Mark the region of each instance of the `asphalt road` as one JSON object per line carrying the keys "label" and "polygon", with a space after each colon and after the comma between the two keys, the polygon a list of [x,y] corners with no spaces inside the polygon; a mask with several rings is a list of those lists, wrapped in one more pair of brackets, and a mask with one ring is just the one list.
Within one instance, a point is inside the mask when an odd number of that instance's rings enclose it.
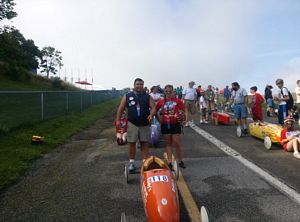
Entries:
{"label": "asphalt road", "polygon": [[[128,221],[146,221],[139,189],[139,174],[130,176],[130,184],[126,183],[124,176],[124,167],[127,157],[127,146],[117,146],[114,140],[114,130],[111,125],[113,117],[108,117],[73,137],[64,145],[59,147],[35,162],[30,170],[26,173],[13,185],[0,193],[0,221],[120,221],[121,212],[126,212]],[[196,133],[193,129],[186,127],[182,139],[183,149],[187,168],[181,171],[198,207],[205,206],[209,210],[210,221],[300,221],[299,205],[292,200],[256,173],[219,149],[205,138]],[[283,152],[280,146],[275,146],[274,150],[266,150],[262,141],[248,136],[240,138],[235,137],[235,125],[226,126],[202,125],[197,125],[240,153],[244,157],[268,172],[300,193],[299,169],[300,161],[293,158],[292,154]],[[163,142],[159,148],[152,148],[150,153],[163,157]],[[187,221],[187,213],[181,201],[181,221]],[[137,160],[137,166],[142,164]]]}

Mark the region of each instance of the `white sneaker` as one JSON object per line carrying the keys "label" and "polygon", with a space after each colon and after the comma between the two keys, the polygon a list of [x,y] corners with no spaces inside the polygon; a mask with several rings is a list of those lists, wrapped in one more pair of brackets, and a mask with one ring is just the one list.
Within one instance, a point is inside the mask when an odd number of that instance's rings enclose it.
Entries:
{"label": "white sneaker", "polygon": [[190,123],[190,126],[194,127],[195,125],[193,119]]}
{"label": "white sneaker", "polygon": [[200,124],[203,124],[205,122],[202,120],[200,120]]}
{"label": "white sneaker", "polygon": [[293,156],[298,159],[300,159],[300,153],[296,152],[298,153],[294,153]]}
{"label": "white sneaker", "polygon": [[208,121],[205,120],[204,123],[207,124],[208,124]]}
{"label": "white sneaker", "polygon": [[189,126],[189,122],[186,122],[185,127],[188,127]]}

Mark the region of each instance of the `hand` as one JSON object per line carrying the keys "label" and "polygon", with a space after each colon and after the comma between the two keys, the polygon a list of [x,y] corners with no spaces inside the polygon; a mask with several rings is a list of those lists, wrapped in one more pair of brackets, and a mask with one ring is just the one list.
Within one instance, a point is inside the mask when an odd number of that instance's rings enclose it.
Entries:
{"label": "hand", "polygon": [[116,127],[120,127],[120,120],[116,120],[115,123]]}
{"label": "hand", "polygon": [[149,115],[147,118],[150,123],[152,120],[152,115]]}

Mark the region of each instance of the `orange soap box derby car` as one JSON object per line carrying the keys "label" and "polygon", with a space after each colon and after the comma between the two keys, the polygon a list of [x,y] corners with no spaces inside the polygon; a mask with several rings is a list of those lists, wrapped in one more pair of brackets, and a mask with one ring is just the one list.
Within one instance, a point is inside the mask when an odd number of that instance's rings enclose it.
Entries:
{"label": "orange soap box derby car", "polygon": [[[176,182],[178,171],[177,165],[177,161],[174,161],[172,165],[176,167],[175,172],[172,172],[168,166],[163,160],[155,156],[151,156],[143,162],[140,173],[140,187],[146,218],[148,222],[180,222],[180,208],[179,203],[178,192]],[[203,205],[201,208],[201,222],[209,222],[208,214],[206,209]],[[125,213],[122,213],[121,222],[126,222],[126,218]],[[127,181],[128,183],[128,175],[126,175]],[[127,170],[125,166],[125,175]]]}

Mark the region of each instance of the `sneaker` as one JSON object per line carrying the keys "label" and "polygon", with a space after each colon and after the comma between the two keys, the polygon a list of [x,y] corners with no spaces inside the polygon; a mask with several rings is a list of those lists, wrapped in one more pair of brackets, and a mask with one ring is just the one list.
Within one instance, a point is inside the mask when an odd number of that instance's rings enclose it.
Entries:
{"label": "sneaker", "polygon": [[298,159],[300,159],[300,153],[296,152],[298,153],[294,153],[293,156]]}
{"label": "sneaker", "polygon": [[188,127],[189,126],[189,122],[186,122],[185,127]]}
{"label": "sneaker", "polygon": [[172,163],[169,163],[168,166],[172,172],[173,171],[174,171]]}
{"label": "sneaker", "polygon": [[179,164],[179,167],[183,168],[187,168],[186,167],[183,161],[179,162],[178,166]]}
{"label": "sneaker", "polygon": [[248,134],[248,129],[246,127],[243,131],[244,134]]}
{"label": "sneaker", "polygon": [[191,127],[194,127],[196,125],[192,122],[190,123]]}
{"label": "sneaker", "polygon": [[203,124],[205,122],[202,120],[200,120],[200,124]]}
{"label": "sneaker", "polygon": [[134,173],[135,169],[135,166],[133,162],[130,162],[129,167],[129,171],[131,174]]}
{"label": "sneaker", "polygon": [[209,122],[205,120],[204,123],[206,124],[210,123]]}

